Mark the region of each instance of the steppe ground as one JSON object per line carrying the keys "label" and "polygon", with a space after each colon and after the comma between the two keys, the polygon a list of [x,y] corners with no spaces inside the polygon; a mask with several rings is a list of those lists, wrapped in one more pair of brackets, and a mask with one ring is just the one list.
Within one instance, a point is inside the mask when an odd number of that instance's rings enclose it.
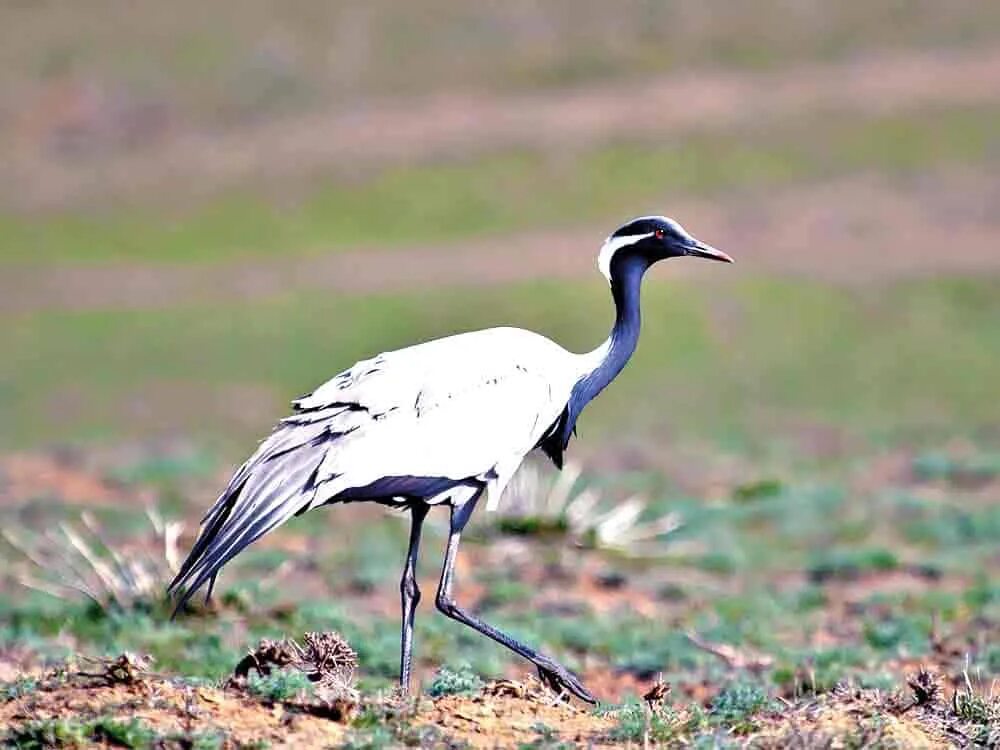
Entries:
{"label": "steppe ground", "polygon": [[[9,4],[0,9],[0,371],[0,741],[14,747],[476,746],[545,748],[653,743],[674,747],[986,747],[1000,745],[1000,133],[1000,6],[981,2],[745,2],[482,4],[301,3],[279,12],[262,0],[231,7],[180,1],[156,9],[103,1],[95,4]],[[672,261],[653,273],[644,292],[644,337],[633,363],[582,419],[569,481],[531,464],[498,515],[479,513],[460,557],[459,596],[488,618],[567,662],[604,702],[597,710],[557,701],[509,653],[445,619],[431,607],[445,525],[434,513],[419,571],[425,598],[415,629],[421,697],[405,701],[390,691],[398,666],[398,582],[407,531],[405,519],[360,505],[309,513],[249,550],[224,573],[215,601],[170,618],[162,587],[227,476],[294,398],[364,355],[456,331],[497,324],[524,325],[581,352],[602,340],[611,316],[606,286],[593,267],[600,239],[625,217],[664,211],[739,260],[733,268]],[[338,632],[357,654],[358,667],[300,665],[229,679],[260,639],[304,641],[306,632]]]}

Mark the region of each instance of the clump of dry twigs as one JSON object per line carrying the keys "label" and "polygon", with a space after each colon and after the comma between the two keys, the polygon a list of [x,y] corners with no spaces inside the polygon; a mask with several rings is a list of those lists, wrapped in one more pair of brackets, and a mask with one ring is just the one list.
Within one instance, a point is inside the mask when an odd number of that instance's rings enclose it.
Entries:
{"label": "clump of dry twigs", "polygon": [[180,522],[166,521],[150,507],[147,512],[151,534],[125,549],[116,545],[90,512],[82,512],[78,526],[64,522],[41,533],[3,529],[0,535],[22,558],[14,564],[13,573],[15,579],[24,586],[64,599],[83,594],[102,610],[129,609],[141,604],[160,601],[166,586],[178,569],[180,560],[178,542],[183,528]]}
{"label": "clump of dry twigs", "polygon": [[922,666],[916,674],[907,679],[907,683],[911,690],[913,695],[913,705],[920,706],[930,705],[937,702],[940,694],[940,683],[937,676]]}
{"label": "clump of dry twigs", "polygon": [[301,644],[292,639],[273,640],[264,639],[236,665],[230,686],[242,686],[252,669],[262,676],[270,676],[274,670],[292,669],[300,672],[313,684],[316,697],[326,703],[342,702],[357,703],[358,694],[355,688],[355,672],[358,665],[357,654],[346,640],[339,633],[332,632],[307,632],[303,636]]}
{"label": "clump of dry twigs", "polygon": [[105,658],[81,657],[87,662],[95,667],[97,671],[78,671],[77,676],[97,680],[102,684],[109,685],[137,685],[150,676],[152,661],[150,656],[133,654],[125,652],[116,657]]}

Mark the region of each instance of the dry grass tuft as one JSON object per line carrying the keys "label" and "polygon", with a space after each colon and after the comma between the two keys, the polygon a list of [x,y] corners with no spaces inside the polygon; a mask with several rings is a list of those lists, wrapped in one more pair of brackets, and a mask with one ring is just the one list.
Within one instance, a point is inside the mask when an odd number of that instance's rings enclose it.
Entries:
{"label": "dry grass tuft", "polygon": [[502,531],[527,535],[553,533],[565,534],[584,546],[615,551],[623,555],[657,557],[668,553],[669,537],[682,526],[680,515],[670,512],[653,515],[649,512],[649,502],[637,494],[621,500],[595,487],[576,488],[584,470],[579,464],[570,463],[554,478],[535,463],[527,463],[515,474],[497,512],[495,524]]}
{"label": "dry grass tuft", "polygon": [[264,639],[238,663],[228,686],[243,688],[251,670],[264,677],[269,676],[276,670],[293,670],[304,675],[314,687],[316,697],[328,708],[339,706],[338,713],[345,713],[358,702],[359,696],[355,686],[355,674],[358,664],[357,654],[342,635],[332,632],[306,632],[302,639],[303,645],[292,639],[276,641]]}
{"label": "dry grass tuft", "polygon": [[95,672],[79,671],[77,676],[97,679],[100,683],[108,686],[121,685],[133,686],[141,683],[151,676],[152,657],[145,655],[136,655],[126,652],[117,657],[111,658],[100,658],[82,657],[101,669]]}
{"label": "dry grass tuft", "polygon": [[358,699],[358,693],[354,686],[355,682],[355,674],[358,664],[357,654],[340,634],[333,632],[310,632],[303,635],[304,647],[298,647],[298,656],[294,666],[305,674],[310,681],[314,683],[317,697],[327,703],[343,702],[356,703]]}
{"label": "dry grass tuft", "polygon": [[296,644],[292,641],[285,639],[278,641],[267,639],[262,639],[255,650],[249,652],[236,666],[231,681],[238,682],[246,679],[252,669],[262,676],[269,676],[272,672],[272,668],[280,669],[291,665],[296,659]]}
{"label": "dry grass tuft", "polygon": [[80,513],[80,525],[63,523],[40,534],[32,534],[3,529],[0,535],[23,559],[14,565],[14,578],[25,586],[65,600],[83,594],[104,612],[111,609],[128,610],[140,604],[160,601],[169,583],[178,569],[180,557],[178,543],[183,527],[180,522],[166,522],[153,508],[147,508],[151,532],[124,548],[117,545],[89,512]]}
{"label": "dry grass tuft", "polygon": [[937,676],[924,668],[920,668],[917,674],[906,681],[910,688],[911,688],[916,706],[924,706],[938,702],[940,691],[940,684]]}

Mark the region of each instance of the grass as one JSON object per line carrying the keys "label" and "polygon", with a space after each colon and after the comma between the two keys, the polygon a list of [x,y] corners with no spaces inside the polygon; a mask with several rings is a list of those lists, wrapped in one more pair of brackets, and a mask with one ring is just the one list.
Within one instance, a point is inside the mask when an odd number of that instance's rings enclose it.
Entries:
{"label": "grass", "polygon": [[805,122],[788,123],[758,131],[684,135],[665,143],[628,142],[600,145],[571,157],[522,151],[485,155],[458,162],[395,167],[358,179],[332,175],[290,201],[283,192],[280,203],[246,192],[227,193],[183,212],[125,204],[92,213],[47,213],[38,217],[0,214],[0,263],[96,263],[127,260],[160,263],[201,263],[380,246],[411,246],[573,223],[579,217],[615,222],[623,215],[661,211],[665,202],[680,196],[709,196],[736,190],[765,190],[867,170],[902,176],[946,164],[981,165],[995,161],[998,139],[993,125],[1000,112],[993,106],[974,108],[934,109],[859,120],[829,113]]}
{"label": "grass", "polygon": [[[583,416],[584,435],[597,435],[631,417],[636,433],[669,425],[680,434],[762,442],[772,428],[757,415],[792,415],[885,437],[920,428],[930,437],[958,421],[973,431],[1000,418],[991,384],[1000,380],[1000,307],[992,278],[976,280],[934,280],[899,283],[883,289],[850,289],[813,282],[752,279],[687,286],[652,282],[644,295],[646,325],[639,351],[619,380]],[[596,345],[606,334],[610,312],[605,290],[598,285],[552,282],[481,290],[371,298],[297,296],[255,304],[121,312],[43,313],[21,317],[16,325],[0,329],[0,348],[6,353],[0,376],[0,443],[23,446],[58,437],[62,442],[136,434],[167,435],[195,431],[208,442],[227,436],[247,440],[262,433],[285,411],[288,399],[317,387],[321,378],[376,352],[465,329],[508,323],[540,331],[578,352]],[[655,395],[665,410],[636,409]],[[258,404],[249,416],[242,406],[250,401]],[[766,498],[745,507],[766,507]]]}
{"label": "grass", "polygon": [[46,748],[78,747],[93,743],[141,750],[152,747],[158,735],[137,718],[128,721],[118,720],[106,716],[90,721],[81,721],[70,719],[52,719],[33,721],[12,729],[4,739],[5,746],[26,750]]}
{"label": "grass", "polygon": [[[130,748],[134,750],[146,750],[150,748],[189,748],[193,750],[218,750],[227,745],[225,734],[219,731],[210,731],[190,733],[160,733],[137,718],[119,719],[108,716],[103,716],[95,719],[83,720],[70,718],[35,720],[10,728],[0,739],[3,747],[21,750],[40,750],[44,748],[74,748],[92,746]],[[249,746],[236,744],[243,749]]]}

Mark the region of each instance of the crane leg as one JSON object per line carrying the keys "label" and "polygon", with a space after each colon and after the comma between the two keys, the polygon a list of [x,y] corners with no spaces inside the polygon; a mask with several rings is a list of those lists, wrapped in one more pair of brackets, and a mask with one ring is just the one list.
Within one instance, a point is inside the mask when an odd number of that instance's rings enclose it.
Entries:
{"label": "crane leg", "polygon": [[411,680],[412,652],[414,613],[421,598],[421,594],[416,579],[416,569],[422,525],[429,508],[428,504],[417,502],[411,506],[411,526],[408,550],[400,586],[402,619],[400,687],[404,693],[409,692]]}
{"label": "crane leg", "polygon": [[521,643],[457,605],[453,597],[454,569],[462,531],[467,523],[478,499],[478,495],[463,504],[452,508],[450,531],[444,564],[436,599],[437,608],[445,615],[474,629],[532,662],[537,668],[543,682],[560,693],[568,691],[583,701],[596,704],[596,698],[586,689],[577,676],[552,659]]}

